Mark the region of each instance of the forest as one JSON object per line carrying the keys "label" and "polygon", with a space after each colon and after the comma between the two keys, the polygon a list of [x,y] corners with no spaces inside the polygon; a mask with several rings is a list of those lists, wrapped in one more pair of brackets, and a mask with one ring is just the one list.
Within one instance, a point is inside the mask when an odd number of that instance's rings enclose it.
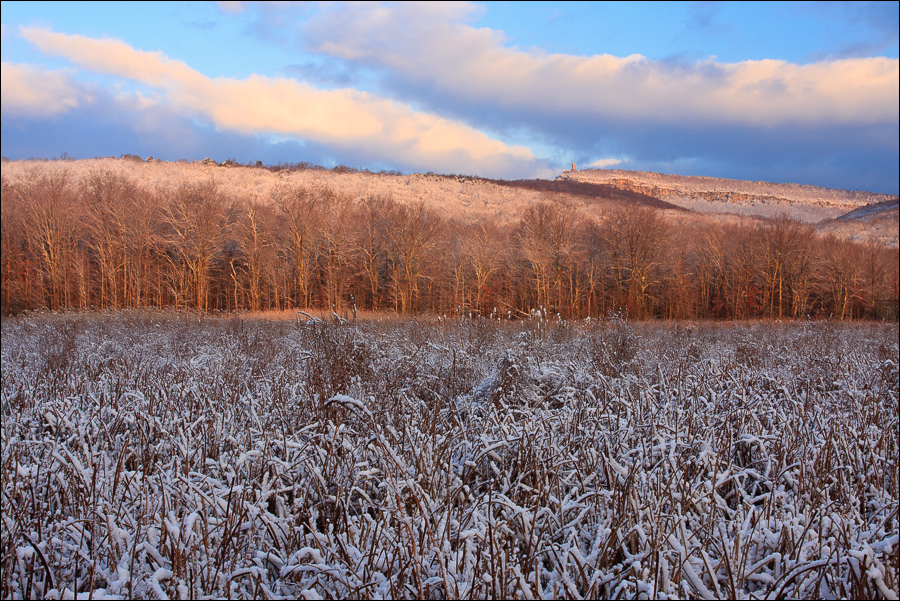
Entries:
{"label": "forest", "polygon": [[354,195],[326,186],[279,184],[264,198],[225,188],[217,178],[149,187],[114,169],[73,170],[43,169],[38,162],[25,182],[2,178],[2,314],[46,309],[184,308],[204,311],[325,310],[347,317],[358,310],[513,318],[538,312],[563,319],[624,315],[631,319],[814,319],[898,319],[898,250],[873,241],[862,243],[817,234],[813,226],[783,217],[727,223],[701,219],[671,219],[671,212],[614,197],[596,214],[587,214],[548,184],[539,201],[525,206],[512,222],[445,214],[424,201],[400,202],[390,194]]}

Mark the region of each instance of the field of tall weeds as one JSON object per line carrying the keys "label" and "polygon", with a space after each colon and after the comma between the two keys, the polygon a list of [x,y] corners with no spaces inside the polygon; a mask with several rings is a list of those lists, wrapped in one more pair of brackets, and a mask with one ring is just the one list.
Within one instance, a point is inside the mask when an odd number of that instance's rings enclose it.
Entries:
{"label": "field of tall weeds", "polygon": [[898,324],[816,322],[719,324],[628,323],[618,319],[584,322],[421,319],[349,322],[338,319],[280,320],[139,312],[108,314],[38,314],[2,320],[2,548],[0,594],[3,598],[596,598],[898,598]]}

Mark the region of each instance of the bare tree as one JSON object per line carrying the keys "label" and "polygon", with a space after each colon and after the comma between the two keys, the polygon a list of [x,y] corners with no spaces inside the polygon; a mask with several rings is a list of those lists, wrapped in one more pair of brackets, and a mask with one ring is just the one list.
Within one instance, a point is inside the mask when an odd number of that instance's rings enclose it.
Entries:
{"label": "bare tree", "polygon": [[886,248],[874,238],[869,238],[862,244],[861,253],[862,264],[861,269],[861,276],[864,286],[864,293],[867,311],[870,317],[877,318],[879,313],[878,307],[879,301],[887,296],[887,290],[890,256],[888,249]]}
{"label": "bare tree", "polygon": [[[797,283],[805,286],[807,271],[807,254],[804,242],[811,236],[811,229],[782,214],[760,230],[762,256],[761,269],[764,280],[764,303],[769,317],[784,317],[787,301],[791,300],[793,291],[789,289],[791,276],[796,275],[802,279]],[[805,306],[805,299],[798,298],[799,303]]]}
{"label": "bare tree", "polygon": [[494,223],[482,221],[471,228],[462,244],[463,255],[474,277],[475,291],[475,310],[482,315],[486,309],[484,302],[490,281],[500,270],[505,258],[505,253],[501,231]]}
{"label": "bare tree", "polygon": [[573,281],[570,277],[574,249],[576,241],[576,231],[579,223],[574,210],[568,205],[552,202],[541,202],[526,209],[520,222],[517,236],[520,248],[531,269],[537,304],[560,311],[564,311],[571,296]]}
{"label": "bare tree", "polygon": [[389,224],[398,206],[390,195],[368,195],[359,203],[356,213],[356,242],[354,251],[357,267],[357,274],[363,280],[371,309],[376,310],[380,309],[382,298],[382,282],[389,240]]}
{"label": "bare tree", "polygon": [[581,271],[584,275],[587,287],[585,294],[586,303],[585,314],[590,317],[602,315],[606,308],[603,303],[605,298],[605,283],[604,272],[606,265],[606,250],[600,225],[595,220],[589,220],[584,222],[579,234],[580,240],[579,247],[582,253],[581,264]]}
{"label": "bare tree", "polygon": [[133,232],[129,222],[134,218],[137,207],[138,190],[136,185],[122,174],[107,169],[91,172],[82,186],[83,201],[87,204],[85,217],[90,238],[90,245],[100,270],[100,305],[113,307],[128,306],[132,280],[129,270],[133,263],[133,256],[136,251]]}
{"label": "bare tree", "polygon": [[810,298],[813,292],[814,284],[814,264],[816,256],[815,249],[816,234],[813,227],[798,223],[795,227],[794,251],[788,264],[788,271],[791,294],[791,300],[792,318],[797,319],[808,315],[810,308]]}
{"label": "bare tree", "polygon": [[834,316],[842,320],[852,318],[853,302],[859,299],[861,286],[860,251],[857,246],[837,239],[829,235],[824,241],[825,256],[822,270],[824,275],[823,280],[825,291],[831,298]]}
{"label": "bare tree", "polygon": [[900,311],[900,249],[896,248],[886,250],[886,271],[887,275],[884,288],[885,292],[885,316],[896,320]]}
{"label": "bare tree", "polygon": [[659,255],[668,234],[668,228],[660,214],[656,210],[634,206],[626,206],[609,211],[605,216],[602,229],[604,240],[611,256],[616,282],[620,291],[627,292],[629,304],[633,309],[632,316],[638,318],[646,317],[650,312],[653,299],[649,292],[658,282],[656,270],[659,264]]}
{"label": "bare tree", "polygon": [[394,213],[390,229],[392,274],[396,309],[405,315],[417,309],[419,297],[419,286],[429,266],[438,236],[443,226],[443,221],[439,214],[425,206],[422,201],[411,205],[399,205]]}
{"label": "bare tree", "polygon": [[3,176],[2,181],[2,200],[0,200],[0,211],[3,215],[0,219],[0,262],[2,262],[2,314],[14,313],[31,307],[29,286],[30,264],[27,248],[26,230],[24,220],[24,208],[17,190]]}
{"label": "bare tree", "polygon": [[349,232],[352,204],[349,196],[326,191],[322,196],[322,207],[320,226],[320,243],[318,247],[318,265],[326,304],[333,309],[341,309],[347,292],[351,270],[352,237]]}
{"label": "bare tree", "polygon": [[[263,288],[267,265],[271,260],[270,256],[273,244],[270,235],[269,221],[270,221],[269,208],[253,199],[246,198],[242,207],[242,217],[238,229],[238,233],[240,237],[240,245],[244,259],[242,268],[246,275],[251,311],[259,311],[264,307]],[[237,287],[236,269],[231,265],[235,286]],[[235,298],[235,308],[239,303]]]}
{"label": "bare tree", "polygon": [[699,304],[702,308],[701,317],[719,316],[726,303],[727,270],[728,258],[727,249],[728,231],[722,228],[704,230],[701,238],[698,251],[697,274],[700,290]]}
{"label": "bare tree", "polygon": [[759,257],[761,253],[759,249],[759,237],[754,229],[742,227],[732,229],[728,242],[727,250],[726,295],[726,303],[729,308],[728,316],[732,318],[745,319],[754,316],[758,311],[758,293],[757,286]]}
{"label": "bare tree", "polygon": [[323,210],[321,196],[315,191],[305,187],[290,188],[282,187],[273,191],[273,200],[285,221],[287,233],[286,248],[290,261],[293,276],[296,305],[302,308],[309,308],[310,302],[312,273],[319,242],[320,232],[318,225]]}
{"label": "bare tree", "polygon": [[30,184],[18,189],[20,200],[25,208],[25,220],[26,235],[32,256],[36,257],[47,306],[52,310],[71,306],[71,292],[69,284],[69,267],[75,241],[75,197],[67,171],[60,170],[40,174],[34,170]]}
{"label": "bare tree", "polygon": [[209,274],[212,261],[230,225],[223,210],[222,201],[216,181],[211,179],[199,184],[182,184],[169,195],[168,204],[165,209],[165,218],[169,229],[168,238],[170,249],[169,259],[178,276],[178,284],[181,297],[186,300],[188,295],[193,296],[194,306],[202,310],[208,310],[210,281]]}
{"label": "bare tree", "polygon": [[694,250],[691,242],[697,235],[696,229],[682,226],[675,229],[669,239],[669,251],[666,255],[665,262],[665,294],[667,302],[667,317],[677,319],[688,319],[694,317],[697,311],[694,305],[696,297],[694,289]]}

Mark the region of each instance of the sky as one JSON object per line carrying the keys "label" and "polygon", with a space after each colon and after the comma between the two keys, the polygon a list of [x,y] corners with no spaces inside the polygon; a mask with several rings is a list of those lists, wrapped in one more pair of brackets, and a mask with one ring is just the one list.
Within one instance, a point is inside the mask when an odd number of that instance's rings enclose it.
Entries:
{"label": "sky", "polygon": [[712,2],[345,3],[241,2],[2,2],[2,19],[2,155],[12,159],[136,155],[166,159],[300,162],[413,172],[459,173],[498,178],[552,178],[572,165],[815,185],[897,194],[900,183],[900,72],[898,65],[899,2]]}

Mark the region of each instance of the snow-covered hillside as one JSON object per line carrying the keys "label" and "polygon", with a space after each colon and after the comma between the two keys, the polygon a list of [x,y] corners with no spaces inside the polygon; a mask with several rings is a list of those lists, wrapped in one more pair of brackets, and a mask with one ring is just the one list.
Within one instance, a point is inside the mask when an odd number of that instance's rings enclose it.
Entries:
{"label": "snow-covered hillside", "polygon": [[611,185],[620,189],[646,194],[694,211],[706,213],[731,213],[749,216],[770,217],[783,213],[801,221],[812,223],[841,216],[851,210],[873,204],[896,200],[897,196],[860,191],[841,190],[807,185],[736,180],[721,178],[674,175],[648,172],[607,169],[589,169],[563,172],[558,179]]}

